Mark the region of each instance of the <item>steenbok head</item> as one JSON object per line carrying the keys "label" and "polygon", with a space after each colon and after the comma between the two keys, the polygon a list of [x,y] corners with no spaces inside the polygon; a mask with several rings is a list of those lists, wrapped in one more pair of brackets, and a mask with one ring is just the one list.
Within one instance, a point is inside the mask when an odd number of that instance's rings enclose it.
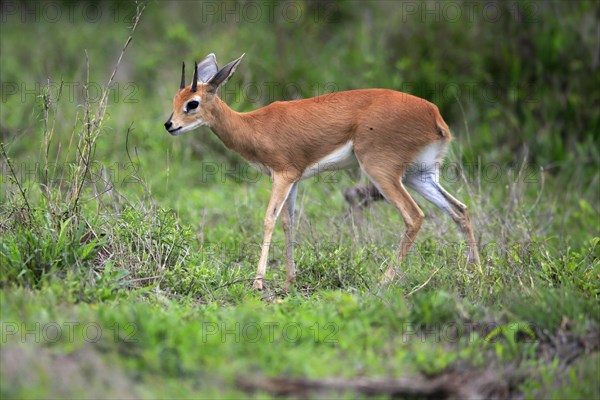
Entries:
{"label": "steenbok head", "polygon": [[201,126],[211,125],[212,117],[214,114],[212,108],[218,88],[226,82],[233,74],[244,55],[222,67],[224,68],[219,69],[216,60],[215,55],[211,53],[200,62],[195,64],[193,79],[189,86],[185,86],[185,64],[182,65],[182,73],[180,87],[173,100],[173,112],[167,121],[164,125],[167,131],[172,135],[177,135],[194,129]]}

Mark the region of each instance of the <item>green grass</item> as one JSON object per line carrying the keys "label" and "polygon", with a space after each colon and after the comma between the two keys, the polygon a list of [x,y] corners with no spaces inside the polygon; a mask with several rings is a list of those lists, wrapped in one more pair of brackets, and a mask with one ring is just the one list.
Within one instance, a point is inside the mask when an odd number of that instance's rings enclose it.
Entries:
{"label": "green grass", "polygon": [[[106,108],[91,89],[104,88],[129,30],[132,3],[115,9],[112,3],[100,4],[104,17],[94,23],[82,19],[34,22],[9,13],[2,23],[0,73],[2,80],[0,206],[0,395],[4,398],[54,398],[276,397],[277,392],[247,392],[240,379],[406,378],[433,379],[454,374],[476,377],[488,368],[510,395],[531,398],[598,398],[598,359],[600,256],[598,110],[588,106],[600,98],[592,56],[596,52],[593,2],[515,2],[520,8],[533,5],[536,18],[517,21],[506,11],[497,23],[482,17],[453,21],[408,16],[394,3],[297,3],[306,18],[294,22],[280,16],[284,5],[274,6],[277,17],[235,23],[205,14],[207,3],[148,4],[110,89]],[[285,245],[280,227],[275,231],[266,279],[268,290],[258,293],[251,289],[262,238],[264,212],[270,193],[270,179],[257,175],[205,128],[174,139],[161,127],[171,111],[181,60],[188,62],[215,51],[221,65],[246,51],[246,57],[222,94],[233,108],[245,112],[274,100],[313,96],[315,89],[381,87],[407,90],[437,103],[456,137],[442,173],[445,188],[468,205],[480,247],[482,268],[467,265],[460,234],[448,217],[416,197],[427,217],[396,282],[387,288],[378,286],[383,272],[393,260],[404,224],[395,209],[380,201],[361,213],[351,211],[341,195],[343,189],[364,182],[356,172],[342,172],[303,181],[299,189],[295,229],[297,284],[290,294],[283,293]],[[473,94],[443,91],[439,83],[475,87]],[[251,97],[249,87],[275,84],[271,95]],[[310,396],[356,397],[356,392],[309,392]],[[484,93],[490,83],[502,88],[492,102]],[[32,46],[42,36],[52,45]]]}

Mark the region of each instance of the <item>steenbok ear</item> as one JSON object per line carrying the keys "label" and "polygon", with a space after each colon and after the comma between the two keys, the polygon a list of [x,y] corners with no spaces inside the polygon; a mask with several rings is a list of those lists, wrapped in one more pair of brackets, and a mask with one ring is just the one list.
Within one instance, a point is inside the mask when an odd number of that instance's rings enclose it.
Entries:
{"label": "steenbok ear", "polygon": [[215,92],[220,86],[227,82],[230,77],[232,76],[245,54],[245,53],[237,59],[229,63],[219,70],[208,82],[208,87],[209,91]]}
{"label": "steenbok ear", "polygon": [[198,64],[197,69],[198,75],[198,79],[200,83],[207,83],[211,78],[215,76],[218,71],[218,67],[214,53],[210,53]]}

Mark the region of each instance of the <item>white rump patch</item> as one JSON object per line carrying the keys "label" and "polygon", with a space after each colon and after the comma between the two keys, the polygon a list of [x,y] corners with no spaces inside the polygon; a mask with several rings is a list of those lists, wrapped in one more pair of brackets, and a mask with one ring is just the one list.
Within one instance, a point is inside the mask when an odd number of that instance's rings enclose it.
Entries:
{"label": "white rump patch", "polygon": [[302,179],[309,178],[325,171],[331,171],[347,169],[358,166],[358,161],[354,153],[353,142],[349,141],[306,169],[302,175]]}
{"label": "white rump patch", "polygon": [[439,168],[443,158],[444,154],[443,150],[446,143],[435,143],[425,147],[423,151],[419,154],[413,163],[413,166],[411,166],[411,170],[422,171],[437,171]]}
{"label": "white rump patch", "polygon": [[428,146],[419,154],[414,162],[406,172],[403,178],[403,182],[416,191],[426,199],[448,213],[450,209],[450,205],[440,190],[439,181],[439,170],[445,152],[444,143],[436,143]]}

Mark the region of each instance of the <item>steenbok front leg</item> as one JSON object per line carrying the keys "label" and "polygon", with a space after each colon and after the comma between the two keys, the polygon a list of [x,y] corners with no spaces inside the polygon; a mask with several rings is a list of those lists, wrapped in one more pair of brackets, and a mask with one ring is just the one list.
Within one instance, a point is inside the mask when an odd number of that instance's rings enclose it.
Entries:
{"label": "steenbok front leg", "polygon": [[275,174],[274,172],[272,191],[264,222],[265,226],[265,230],[261,254],[257,271],[253,285],[254,289],[263,290],[263,281],[265,276],[270,244],[275,223],[285,203],[294,183],[286,178],[284,174]]}

